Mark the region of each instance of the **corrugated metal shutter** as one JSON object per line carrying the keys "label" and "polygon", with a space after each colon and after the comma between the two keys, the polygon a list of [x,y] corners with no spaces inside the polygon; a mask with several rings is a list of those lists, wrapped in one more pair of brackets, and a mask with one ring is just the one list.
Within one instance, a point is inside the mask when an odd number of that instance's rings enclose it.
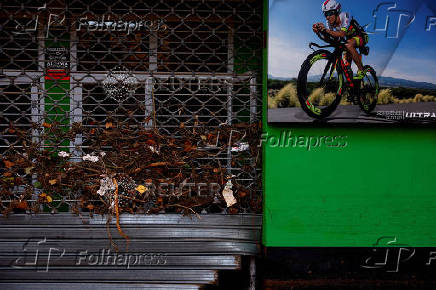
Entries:
{"label": "corrugated metal shutter", "polygon": [[113,222],[109,226],[113,243],[117,244],[118,252],[115,251],[108,238],[106,218],[102,217],[86,218],[68,214],[46,215],[42,214],[37,216],[17,215],[0,219],[0,289],[58,289],[62,287],[72,289],[81,287],[82,289],[99,288],[110,289],[124,287],[166,288],[189,289],[217,282],[218,270],[236,270],[241,268],[241,255],[258,255],[262,219],[260,215],[201,215],[199,220],[197,216],[161,215],[140,216],[136,215],[123,215],[121,219],[123,230],[129,237],[130,241],[126,250],[126,239],[120,237]]}

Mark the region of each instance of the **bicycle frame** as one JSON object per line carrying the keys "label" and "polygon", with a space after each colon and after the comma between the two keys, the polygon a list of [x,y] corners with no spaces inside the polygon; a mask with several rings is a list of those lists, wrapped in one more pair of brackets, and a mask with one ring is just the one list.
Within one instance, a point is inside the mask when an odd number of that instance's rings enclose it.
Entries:
{"label": "bicycle frame", "polygon": [[[324,37],[317,32],[318,37],[325,42],[329,43],[329,45],[322,46],[312,42],[308,45],[313,50],[312,46],[315,46],[319,48],[324,48],[333,47],[334,49],[333,53],[334,57],[334,61],[335,63],[330,70],[329,78],[331,78],[335,70],[340,74],[342,74],[345,80],[345,88],[350,89],[352,94],[355,95],[356,91],[354,90],[359,87],[361,80],[353,80],[353,73],[350,68],[351,74],[350,76],[343,59],[342,54],[346,51],[345,43],[337,40],[331,37]],[[321,80],[323,81],[328,69],[332,65],[332,61],[329,61],[323,74]],[[342,96],[342,87],[339,93]],[[338,67],[338,63],[340,64]]]}

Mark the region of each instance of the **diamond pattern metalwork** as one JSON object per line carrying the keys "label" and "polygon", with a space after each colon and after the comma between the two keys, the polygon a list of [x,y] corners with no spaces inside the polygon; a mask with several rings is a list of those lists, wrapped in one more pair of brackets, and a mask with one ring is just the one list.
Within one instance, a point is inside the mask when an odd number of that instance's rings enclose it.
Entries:
{"label": "diamond pattern metalwork", "polygon": [[[261,121],[262,44],[262,1],[250,0],[212,0],[208,1],[192,0],[187,1],[171,0],[140,1],[136,0],[101,1],[68,0],[10,0],[0,5],[0,152],[3,156],[8,154],[10,146],[20,146],[8,130],[10,124],[26,130],[37,138],[37,132],[32,129],[32,123],[41,123],[48,119],[55,119],[68,126],[74,122],[81,122],[87,126],[106,121],[109,116],[131,118],[139,126],[156,126],[164,133],[176,136],[182,122],[187,127],[197,123],[213,128],[245,122],[257,122]],[[261,176],[259,156],[244,156],[245,153],[233,153],[229,150],[223,150],[215,154],[242,185],[254,192],[252,199],[261,199]],[[104,85],[105,76],[118,66],[123,66],[135,77],[138,85],[135,91],[120,103],[105,94]],[[86,139],[70,143],[71,148],[79,144],[86,148]],[[156,115],[156,124],[146,118],[154,111]],[[208,212],[223,212],[222,208],[207,208]],[[247,212],[250,205],[240,205],[242,212]],[[242,174],[241,167],[252,168]],[[46,48],[59,51],[50,54]],[[203,160],[204,165],[213,160]]]}

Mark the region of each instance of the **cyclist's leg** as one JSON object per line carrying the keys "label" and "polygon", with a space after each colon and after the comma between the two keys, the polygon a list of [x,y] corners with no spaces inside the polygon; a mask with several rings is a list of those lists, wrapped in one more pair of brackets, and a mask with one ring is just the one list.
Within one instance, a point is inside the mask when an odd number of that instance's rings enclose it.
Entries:
{"label": "cyclist's leg", "polygon": [[362,60],[359,54],[356,49],[356,48],[360,46],[361,42],[363,42],[364,41],[360,38],[362,37],[355,37],[348,39],[346,45],[345,45],[349,54],[351,54],[352,59],[356,64],[358,68],[359,71],[363,71],[364,70]]}
{"label": "cyclist's leg", "polygon": [[345,51],[345,60],[347,61],[346,65],[351,65],[352,61],[352,55],[347,51]]}

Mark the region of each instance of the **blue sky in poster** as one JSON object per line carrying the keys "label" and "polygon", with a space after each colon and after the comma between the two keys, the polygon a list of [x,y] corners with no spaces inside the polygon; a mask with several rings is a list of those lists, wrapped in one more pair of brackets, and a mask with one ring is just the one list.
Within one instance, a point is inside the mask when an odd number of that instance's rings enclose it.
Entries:
{"label": "blue sky in poster", "polygon": [[[404,0],[390,1],[370,0],[366,1],[348,0],[342,0],[342,11],[347,11],[362,25],[368,25],[370,53],[369,57],[364,57],[364,63],[374,66],[379,75],[418,81],[430,82],[436,84],[436,0]],[[312,51],[308,46],[310,41],[322,43],[312,31],[312,24],[316,22],[326,23],[321,10],[322,0],[270,0],[269,7],[269,47],[268,74],[277,77],[296,77],[301,65],[307,56]]]}

